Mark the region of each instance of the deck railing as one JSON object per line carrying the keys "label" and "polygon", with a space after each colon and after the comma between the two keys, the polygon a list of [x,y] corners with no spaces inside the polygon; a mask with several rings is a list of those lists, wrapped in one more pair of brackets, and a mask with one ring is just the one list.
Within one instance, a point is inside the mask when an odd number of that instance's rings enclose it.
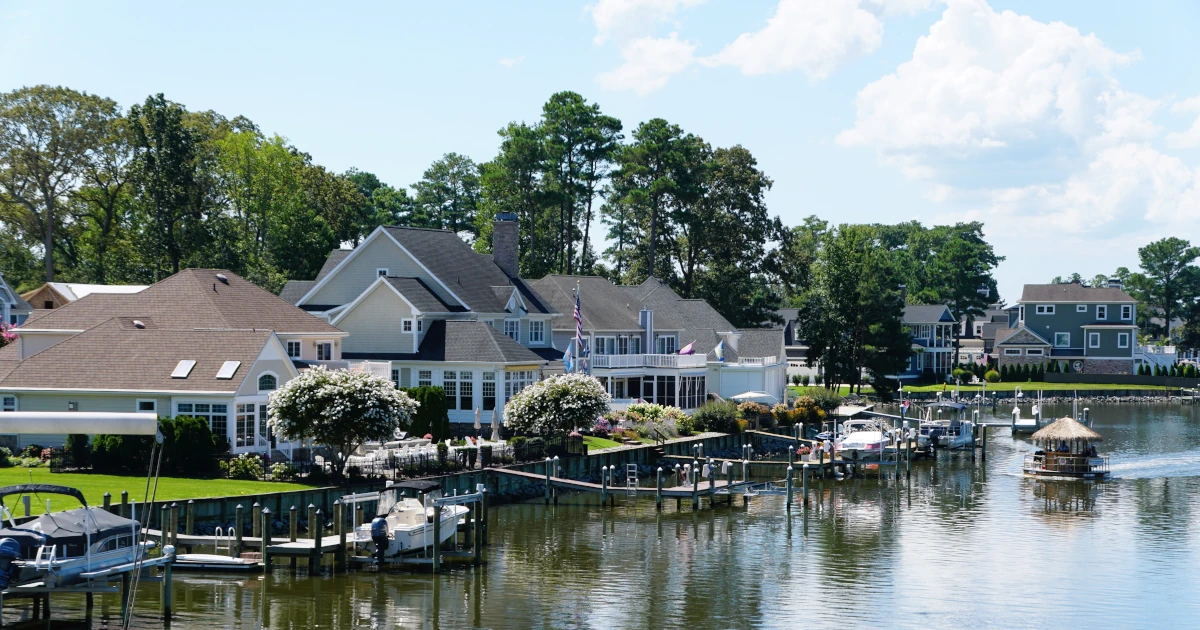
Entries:
{"label": "deck railing", "polygon": [[1026,455],[1024,461],[1024,470],[1036,470],[1040,472],[1070,474],[1099,473],[1106,473],[1109,469],[1108,456],[1092,456],[1061,453],[1048,453],[1044,455]]}
{"label": "deck railing", "polygon": [[593,354],[590,359],[592,368],[635,368],[646,367],[683,368],[704,367],[707,363],[706,355],[651,354],[603,355]]}

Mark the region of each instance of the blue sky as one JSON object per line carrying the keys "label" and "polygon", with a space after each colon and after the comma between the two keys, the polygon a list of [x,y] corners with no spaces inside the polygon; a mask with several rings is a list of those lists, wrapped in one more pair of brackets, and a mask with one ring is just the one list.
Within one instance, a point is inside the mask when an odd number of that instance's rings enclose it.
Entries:
{"label": "blue sky", "polygon": [[1136,247],[1168,234],[1200,241],[1195,224],[1200,215],[1200,71],[1196,66],[1200,2],[1169,2],[921,0],[598,0],[577,2],[555,1],[498,3],[452,2],[329,6],[316,3],[0,3],[0,90],[47,82],[103,94],[127,106],[156,91],[189,107],[251,117],[267,132],[279,133],[331,169],[367,169],[393,185],[411,185],[433,159],[452,150],[484,162],[496,153],[496,130],[511,120],[534,120],[551,92],[575,89],[624,122],[628,131],[647,118],[661,116],[717,145],[744,144],[775,182],[769,206],[790,225],[813,213],[834,222],[982,220],[1005,262],[997,272],[1003,298],[1016,300],[1022,284],[1076,271],[1088,276],[1136,264]]}

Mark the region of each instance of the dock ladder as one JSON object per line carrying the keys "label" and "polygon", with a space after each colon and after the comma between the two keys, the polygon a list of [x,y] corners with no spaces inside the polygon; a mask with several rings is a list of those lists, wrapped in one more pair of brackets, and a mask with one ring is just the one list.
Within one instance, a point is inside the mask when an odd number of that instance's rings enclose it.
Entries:
{"label": "dock ladder", "polygon": [[222,550],[228,553],[232,550],[231,540],[232,536],[232,527],[229,528],[229,532],[227,533],[219,526],[215,529],[214,552],[219,554]]}
{"label": "dock ladder", "polygon": [[628,496],[636,496],[638,485],[638,465],[631,463],[626,465],[626,487]]}

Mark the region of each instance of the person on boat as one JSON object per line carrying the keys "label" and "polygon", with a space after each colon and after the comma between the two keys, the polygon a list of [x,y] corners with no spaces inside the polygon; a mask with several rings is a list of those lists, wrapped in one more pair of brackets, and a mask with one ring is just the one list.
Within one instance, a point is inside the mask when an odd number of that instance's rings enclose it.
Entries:
{"label": "person on boat", "polygon": [[1063,453],[1069,453],[1070,449],[1068,445],[1065,441],[1060,441],[1060,444],[1056,452]]}

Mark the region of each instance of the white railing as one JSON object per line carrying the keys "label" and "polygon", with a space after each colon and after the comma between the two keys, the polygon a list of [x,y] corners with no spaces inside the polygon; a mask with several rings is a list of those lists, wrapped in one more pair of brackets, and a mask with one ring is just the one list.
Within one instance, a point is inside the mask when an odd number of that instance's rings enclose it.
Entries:
{"label": "white railing", "polygon": [[763,357],[739,357],[738,364],[741,365],[760,366],[773,365],[778,362],[778,357],[774,355],[773,356]]}
{"label": "white railing", "polygon": [[590,358],[592,368],[628,368],[651,367],[676,368],[704,367],[708,362],[705,355],[649,354],[608,355],[597,355],[593,354]]}
{"label": "white railing", "polygon": [[354,362],[349,364],[349,371],[354,372],[363,372],[387,379],[391,379],[390,362],[366,361],[360,362]]}

